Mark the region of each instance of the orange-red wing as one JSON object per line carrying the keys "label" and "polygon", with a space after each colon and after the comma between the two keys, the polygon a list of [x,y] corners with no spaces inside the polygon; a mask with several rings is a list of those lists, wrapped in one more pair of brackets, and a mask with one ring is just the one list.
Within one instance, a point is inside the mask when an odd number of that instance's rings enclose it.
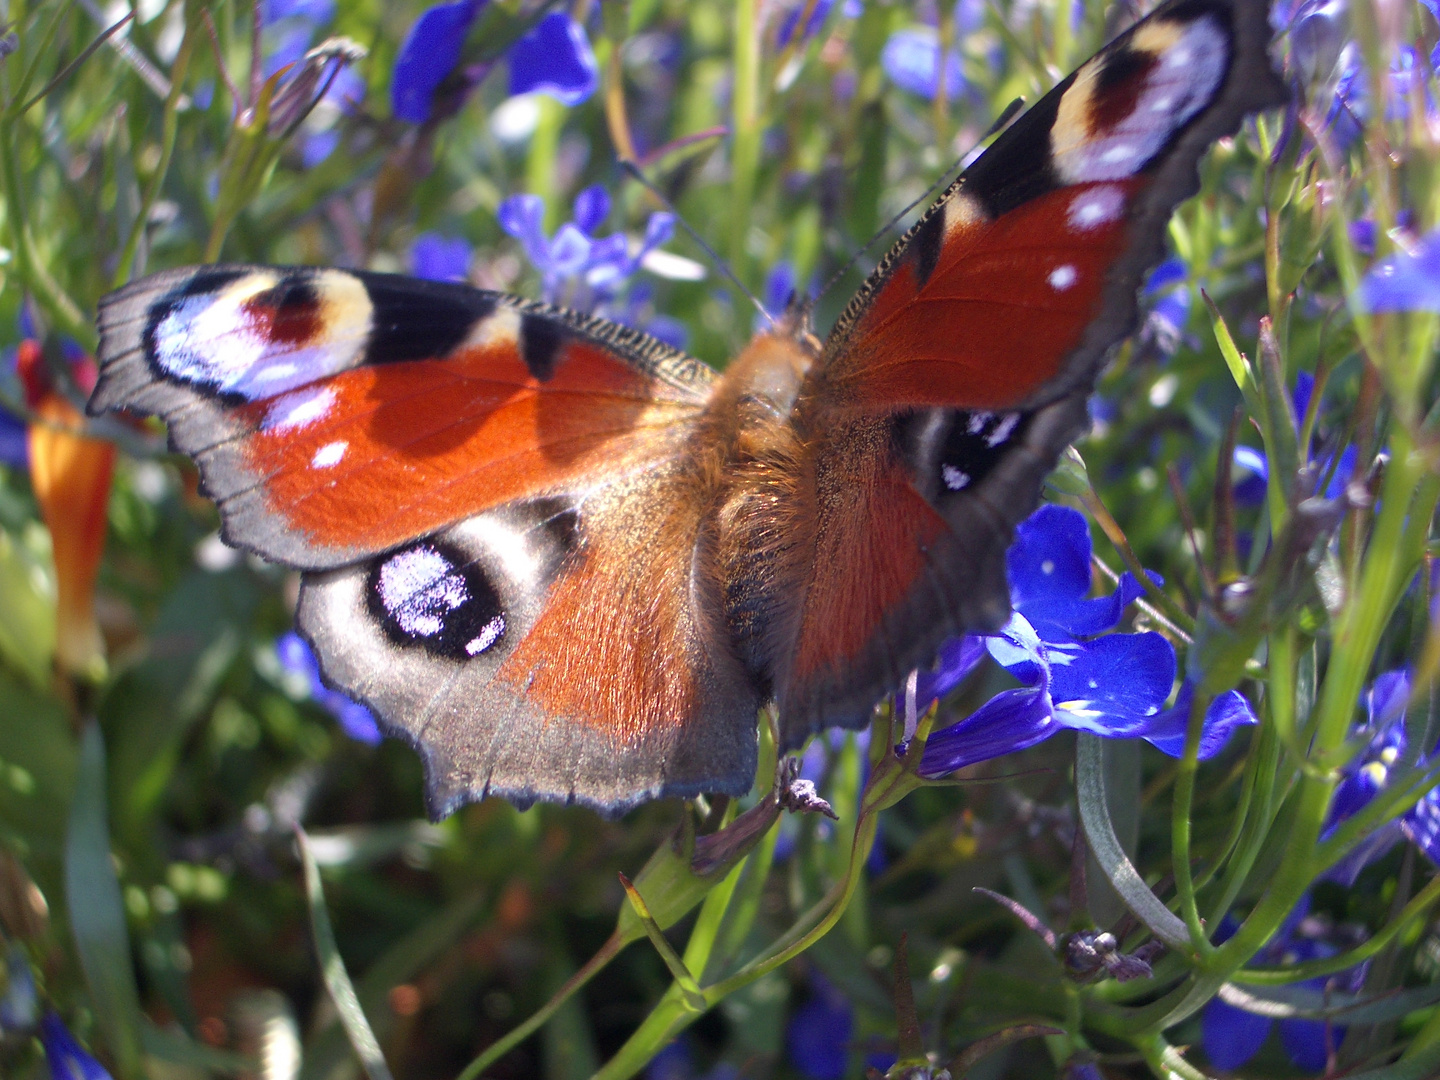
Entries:
{"label": "orange-red wing", "polygon": [[1246,0],[1181,0],[1161,6],[1059,84],[1001,136],[942,196],[888,255],[836,325],[814,376],[816,398],[841,411],[880,414],[925,407],[996,410],[1036,407],[1092,380],[1107,351],[1133,328],[1137,287],[1162,254],[1164,232],[1175,205],[1198,189],[1197,160],[1217,137],[1234,132],[1246,113],[1285,102],[1287,94],[1266,57],[1270,33],[1263,4]]}
{"label": "orange-red wing", "polygon": [[1044,476],[1085,423],[1084,401],[1106,354],[1135,324],[1139,283],[1163,253],[1163,234],[1175,205],[1198,188],[1197,161],[1215,139],[1235,131],[1246,113],[1285,101],[1286,91],[1267,60],[1270,32],[1263,0],[1170,0],[1068,77],[995,141],[889,253],[837,323],[801,391],[799,424],[809,456],[813,525],[788,567],[802,597],[771,643],[783,741],[790,748],[826,724],[862,724],[874,702],[932,656],[946,636],[999,626],[1008,608],[1004,555],[1016,524],[1036,505]]}
{"label": "orange-red wing", "polygon": [[220,507],[226,539],[278,561],[313,570],[352,562],[508,502],[601,487],[672,456],[706,399],[710,373],[702,365],[623,327],[467,287],[338,270],[221,266],[156,275],[107,298],[101,308],[101,378],[90,409],[125,408],[166,418],[175,447],[196,457],[206,489]]}
{"label": "orange-red wing", "polygon": [[[834,392],[871,410],[931,406],[1002,410],[1030,400],[1057,375],[1101,309],[1109,269],[1124,251],[1128,236],[1123,210],[1141,184],[1133,179],[1122,183],[1068,187],[1045,194],[990,222],[977,212],[947,228],[934,269],[921,286],[914,260],[903,260],[881,286],[827,375]],[[1079,227],[1088,207],[1110,212],[1109,218]],[[962,195],[951,201],[957,210],[968,205]]]}

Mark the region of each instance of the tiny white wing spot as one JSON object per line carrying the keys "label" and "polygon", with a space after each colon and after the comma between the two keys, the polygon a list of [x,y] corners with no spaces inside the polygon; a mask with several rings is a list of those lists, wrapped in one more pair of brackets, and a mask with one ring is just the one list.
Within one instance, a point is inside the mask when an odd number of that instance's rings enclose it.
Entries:
{"label": "tiny white wing spot", "polygon": [[1047,278],[1049,285],[1058,292],[1064,291],[1072,286],[1078,277],[1075,267],[1067,264],[1056,268]]}
{"label": "tiny white wing spot", "polygon": [[963,489],[971,483],[971,476],[959,468],[945,463],[942,467],[942,477],[947,487],[953,491],[958,491]]}
{"label": "tiny white wing spot", "polygon": [[315,468],[329,468],[339,463],[343,458],[348,446],[348,441],[342,440],[326,444],[316,451],[311,460],[311,466]]}

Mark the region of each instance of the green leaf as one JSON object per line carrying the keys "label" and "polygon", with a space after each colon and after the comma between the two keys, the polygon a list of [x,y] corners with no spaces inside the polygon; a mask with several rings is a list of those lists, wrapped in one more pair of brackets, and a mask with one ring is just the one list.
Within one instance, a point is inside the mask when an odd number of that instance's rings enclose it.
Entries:
{"label": "green leaf", "polygon": [[1349,994],[1326,994],[1304,986],[1240,986],[1234,983],[1225,983],[1217,996],[1228,1004],[1256,1015],[1282,1019],[1296,1017],[1319,1019],[1331,1018],[1342,1024],[1372,1024],[1401,1018],[1414,1011],[1440,1002],[1440,984],[1365,996]]}
{"label": "green leaf", "polygon": [[26,546],[4,531],[0,531],[0,657],[21,672],[36,689],[46,689],[50,685],[56,636],[54,585],[47,567],[31,555]]}
{"label": "green leaf", "polygon": [[316,950],[325,984],[346,1033],[370,1080],[392,1080],[392,1076],[368,1021],[361,1007],[339,952],[326,906],[318,867],[303,831],[296,827],[296,837],[302,859],[307,900]]}
{"label": "green leaf", "polygon": [[122,897],[111,854],[107,816],[104,742],[98,723],[90,721],[82,734],[79,760],[65,856],[65,888],[68,913],[92,1005],[122,1077],[141,1076],[141,1015]]}
{"label": "green leaf", "polygon": [[1184,923],[1165,906],[1148,887],[1124,852],[1110,817],[1105,788],[1105,745],[1101,737],[1080,731],[1077,735],[1076,768],[1077,797],[1081,818],[1092,853],[1107,879],[1135,916],[1165,943],[1188,954],[1191,949],[1190,935]]}

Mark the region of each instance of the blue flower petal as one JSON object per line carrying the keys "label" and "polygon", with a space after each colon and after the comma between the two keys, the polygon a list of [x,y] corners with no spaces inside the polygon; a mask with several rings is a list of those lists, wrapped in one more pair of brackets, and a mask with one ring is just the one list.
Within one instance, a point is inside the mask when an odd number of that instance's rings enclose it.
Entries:
{"label": "blue flower petal", "polygon": [[28,468],[28,425],[5,409],[0,408],[0,463],[19,468]]}
{"label": "blue flower petal", "polygon": [[603,186],[597,184],[583,189],[576,198],[573,209],[573,220],[575,225],[586,234],[592,236],[609,215],[611,203],[610,198]]}
{"label": "blue flower petal", "polygon": [[[1258,725],[1258,719],[1246,698],[1236,690],[1218,695],[1207,710],[1199,747],[1199,760],[1205,760],[1215,756],[1222,750],[1237,727]],[[1178,758],[1183,755],[1194,686],[1188,680],[1182,685],[1175,704],[1155,717],[1139,734],[1167,755]]]}
{"label": "blue flower petal", "polygon": [[[780,25],[777,35],[777,43],[780,48],[784,48],[792,38],[804,9],[806,0],[794,0],[794,4],[786,13]],[[824,22],[832,7],[834,0],[817,0],[806,23],[801,40],[807,40],[814,36]]]}
{"label": "blue flower petal", "polygon": [[802,1075],[812,1080],[844,1080],[854,1024],[853,1011],[839,994],[821,991],[796,1010],[787,1028],[786,1043],[791,1062]]}
{"label": "blue flower petal", "polygon": [[[1324,1071],[1326,1064],[1326,1048],[1325,1025],[1322,1021],[1289,1017],[1279,1022],[1281,1042],[1290,1061],[1301,1070],[1317,1073]],[[1331,1027],[1331,1038],[1337,1047],[1343,1038],[1345,1028]]]}
{"label": "blue flower petal", "polygon": [[306,137],[302,144],[302,164],[305,169],[314,168],[328,159],[338,146],[341,136],[338,130],[332,128]]}
{"label": "blue flower petal", "polygon": [[527,257],[542,273],[548,272],[552,265],[549,242],[542,230],[545,210],[544,201],[540,196],[531,194],[518,194],[505,198],[497,209],[497,220],[503,231],[520,241]]}
{"label": "blue flower petal", "polygon": [[976,634],[947,640],[939,649],[934,666],[930,669],[920,668],[916,682],[916,708],[922,715],[936,699],[943,697],[962,682],[986,655],[986,639]]}
{"label": "blue flower petal", "polygon": [[373,716],[366,707],[324,684],[317,659],[308,644],[293,631],[281,636],[276,642],[276,654],[284,670],[302,675],[307,681],[310,698],[330,712],[350,738],[372,745],[379,743],[383,737]]}
{"label": "blue flower petal", "polygon": [[1369,725],[1379,731],[1387,729],[1393,724],[1403,723],[1410,694],[1410,683],[1408,671],[1401,669],[1386,672],[1376,677],[1366,696],[1366,704],[1369,717]]}
{"label": "blue flower petal", "polygon": [[1064,726],[1113,737],[1131,735],[1158,715],[1174,684],[1176,661],[1173,646],[1158,633],[1112,634],[1081,646],[1047,650],[1051,664],[1051,696],[1055,704],[1055,721]]}
{"label": "blue flower petal", "polygon": [[1035,630],[1019,612],[1014,612],[999,634],[985,637],[986,646],[992,657],[1013,676],[1028,686],[1048,686],[1050,666],[1047,651]]}
{"label": "blue flower petal", "polygon": [[510,94],[515,95],[531,92],[545,93],[567,105],[576,105],[588,99],[598,86],[599,72],[598,65],[584,30],[580,25],[563,12],[553,12],[544,18],[526,35],[510,47]]}
{"label": "blue flower petal", "polygon": [[278,40],[267,52],[262,65],[264,73],[267,77],[283,69],[299,63],[309,49],[314,30],[306,23],[294,23],[287,26],[278,33]]}
{"label": "blue flower petal", "polygon": [[[940,49],[937,30],[929,27],[913,27],[896,31],[887,41],[881,53],[881,65],[892,81],[901,88],[926,98],[934,98],[937,91]],[[965,84],[960,57],[952,50],[947,54],[945,65],[946,93],[948,99],[958,98],[963,91]]]}
{"label": "blue flower petal", "polygon": [[938,778],[965,766],[1027,748],[1047,739],[1061,729],[1054,719],[1050,695],[1042,688],[1025,687],[1001,692],[964,720],[933,733],[927,741],[918,771],[922,777]]}
{"label": "blue flower petal", "polygon": [[572,223],[565,223],[557,232],[550,245],[551,271],[559,277],[570,277],[580,274],[590,263],[590,254],[594,241]]}
{"label": "blue flower petal", "polygon": [[1116,626],[1126,606],[1144,591],[1130,574],[1123,575],[1119,589],[1109,597],[1087,598],[1091,583],[1091,544],[1088,524],[1082,514],[1070,508],[1046,504],[1017,526],[1017,537],[1006,556],[1012,602],[1045,641],[1064,641],[1097,634]]}
{"label": "blue flower petal", "polygon": [[644,325],[637,328],[676,349],[685,350],[688,345],[688,326],[680,320],[661,314],[654,314]]}
{"label": "blue flower petal", "polygon": [[449,238],[430,231],[417,236],[412,245],[410,254],[412,274],[420,278],[439,281],[464,281],[468,278],[471,249],[467,241],[460,237]]}
{"label": "blue flower petal", "polygon": [[395,66],[391,87],[393,112],[397,118],[420,124],[429,118],[434,92],[458,64],[465,39],[472,23],[484,5],[482,0],[456,0],[456,2],[436,5],[424,12],[412,27],[401,47]]}
{"label": "blue flower petal", "polygon": [[1423,238],[1412,253],[1400,252],[1383,261],[1368,272],[1357,290],[1356,299],[1360,310],[1371,313],[1398,311],[1440,311],[1440,231],[1435,231]]}
{"label": "blue flower petal", "polygon": [[[773,265],[767,276],[762,296],[766,311],[772,316],[778,318],[784,311],[791,295],[795,292],[797,279],[793,262],[783,259]],[[755,330],[759,330],[770,323],[757,312]]]}
{"label": "blue flower petal", "polygon": [[53,1080],[112,1080],[110,1075],[97,1060],[84,1050],[65,1026],[57,1014],[49,1011],[41,1021],[41,1040]]}
{"label": "blue flower petal", "polygon": [[1144,288],[1145,293],[1150,294],[1157,293],[1169,286],[1185,280],[1188,273],[1187,265],[1184,261],[1176,257],[1171,257],[1163,262],[1152,271]]}
{"label": "blue flower petal", "polygon": [[1253,1015],[1217,999],[1210,1000],[1201,1015],[1201,1041],[1211,1064],[1222,1070],[1233,1070],[1241,1067],[1254,1058],[1270,1033],[1272,1022],[1270,1018]]}
{"label": "blue flower petal", "polygon": [[1436,866],[1440,866],[1440,788],[1434,788],[1404,816],[1402,827],[1407,838]]}
{"label": "blue flower petal", "polygon": [[335,10],[334,0],[269,0],[263,7],[263,22],[268,24],[290,17],[302,18],[316,25],[326,24],[334,18]]}

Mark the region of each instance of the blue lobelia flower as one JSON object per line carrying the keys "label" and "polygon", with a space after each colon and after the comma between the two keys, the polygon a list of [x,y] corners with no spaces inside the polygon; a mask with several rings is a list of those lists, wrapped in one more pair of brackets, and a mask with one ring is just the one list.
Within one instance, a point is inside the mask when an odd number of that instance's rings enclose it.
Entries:
{"label": "blue lobelia flower", "polygon": [[[777,45],[781,48],[786,47],[794,37],[808,0],[791,0],[781,21],[777,34]],[[816,0],[800,36],[802,42],[812,38],[824,24],[834,6],[834,0]],[[859,0],[846,0],[842,7],[842,15],[846,18],[858,18],[863,12],[863,3]]]}
{"label": "blue lobelia flower", "polygon": [[545,206],[539,195],[521,194],[508,197],[500,205],[496,215],[502,230],[519,240],[529,261],[540,271],[544,298],[551,303],[562,303],[577,310],[613,314],[603,309],[622,293],[648,253],[660,247],[673,236],[675,216],[662,212],[651,213],[640,247],[632,254],[627,237],[621,232],[597,239],[593,234],[608,213],[609,201],[603,190],[596,185],[581,192],[574,206],[575,219],[562,225],[551,238],[546,236],[543,225]]}
{"label": "blue lobelia flower", "polygon": [[[1101,634],[1116,627],[1125,607],[1141,593],[1138,581],[1126,573],[1112,595],[1089,599],[1091,539],[1083,516],[1070,508],[1043,506],[1020,525],[1007,559],[1014,613],[1000,634],[954,639],[942,646],[935,666],[915,678],[915,704],[921,711],[963,679],[987,653],[1023,685],[996,695],[965,719],[930,735],[919,769],[921,776],[940,777],[961,767],[1035,745],[1065,728],[1088,731],[1105,737],[1143,737],[1172,757],[1183,753],[1193,687],[1184,683],[1172,708],[1163,708],[1175,684],[1176,660],[1173,647],[1159,633]],[[1258,722],[1245,697],[1233,691],[1219,696],[1207,710],[1200,748],[1202,759],[1216,755],[1236,727]]]}
{"label": "blue lobelia flower", "polygon": [[292,631],[281,636],[276,643],[276,652],[283,670],[305,677],[309,697],[333,715],[347,736],[357,741],[372,745],[380,743],[382,735],[374,718],[369,709],[338,691],[326,686],[322,680],[318,663],[308,644]]}
{"label": "blue lobelia flower", "polygon": [[572,107],[588,99],[598,87],[599,67],[583,27],[563,12],[553,12],[546,16],[527,34],[512,45],[509,52],[511,96],[532,92],[543,92]]}
{"label": "blue lobelia flower", "polygon": [[814,992],[811,998],[794,1011],[786,1030],[786,1048],[791,1062],[799,1073],[810,1080],[841,1080],[845,1077],[850,1045],[854,1030],[854,1011],[843,995],[817,972],[810,977]]}
{"label": "blue lobelia flower", "polygon": [[48,1012],[41,1021],[41,1040],[50,1070],[52,1080],[112,1080],[110,1074],[96,1059],[83,1049],[55,1012]]}
{"label": "blue lobelia flower", "polygon": [[[414,25],[401,48],[392,78],[392,105],[395,116],[418,124],[430,118],[435,92],[459,65],[466,36],[488,0],[458,0],[428,8]],[[599,67],[583,27],[563,12],[551,12],[509,48],[510,94],[543,92],[572,107],[588,99],[598,87]]]}
{"label": "blue lobelia flower", "polygon": [[[1201,1043],[1212,1065],[1227,1072],[1243,1067],[1257,1055],[1278,1023],[1274,1019],[1247,1011],[1216,997],[1207,1004],[1201,1015]],[[1308,919],[1310,900],[1308,892],[1257,956],[1258,962],[1275,965],[1292,965],[1336,955],[1339,948],[1324,939],[1323,923]],[[1292,1016],[1278,1021],[1280,1040],[1287,1057],[1297,1069],[1318,1073],[1326,1068],[1326,1026],[1323,1021]],[[1361,964],[1337,975],[1301,981],[1294,985],[1322,992],[1328,987],[1354,993],[1361,988],[1368,965]],[[1239,925],[1228,915],[1216,935],[1217,944],[1229,939]],[[1345,1027],[1331,1026],[1330,1040],[1337,1048],[1345,1037]]]}
{"label": "blue lobelia flower", "polygon": [[1399,311],[1440,311],[1440,229],[1424,236],[1412,251],[1395,254],[1371,268],[1362,280],[1355,294],[1360,310],[1371,313]]}
{"label": "blue lobelia flower", "polygon": [[456,0],[451,3],[443,3],[427,9],[412,26],[397,56],[391,86],[393,113],[399,118],[416,124],[429,119],[434,92],[458,64],[465,38],[473,21],[485,5],[485,0]]}
{"label": "blue lobelia flower", "polygon": [[[881,66],[893,83],[903,89],[926,98],[935,98],[941,68],[939,34],[934,27],[906,27],[893,33],[882,49]],[[944,55],[945,96],[949,99],[959,98],[966,86],[960,55],[952,49]]]}
{"label": "blue lobelia flower", "polygon": [[431,232],[418,234],[411,246],[411,271],[416,277],[439,281],[465,281],[468,277],[471,249],[468,241],[458,237],[447,237]]}
{"label": "blue lobelia flower", "polygon": [[[1368,720],[1355,732],[1358,737],[1371,736],[1365,752],[1347,766],[1332,796],[1322,840],[1328,838],[1341,824],[1368,805],[1388,785],[1407,752],[1406,713],[1411,688],[1408,672],[1399,670],[1379,674],[1363,698]],[[1326,878],[1351,887],[1366,866],[1385,855],[1402,838],[1409,839],[1429,860],[1440,867],[1440,788],[1433,788],[1417,804],[1399,818],[1379,827],[1325,874]],[[1434,746],[1419,756],[1418,765],[1436,764]]]}
{"label": "blue lobelia flower", "polygon": [[1187,282],[1188,268],[1182,259],[1170,258],[1154,269],[1145,286],[1143,294],[1151,305],[1142,330],[1142,337],[1153,343],[1162,355],[1170,356],[1177,350],[1182,340],[1191,305],[1191,290]]}

